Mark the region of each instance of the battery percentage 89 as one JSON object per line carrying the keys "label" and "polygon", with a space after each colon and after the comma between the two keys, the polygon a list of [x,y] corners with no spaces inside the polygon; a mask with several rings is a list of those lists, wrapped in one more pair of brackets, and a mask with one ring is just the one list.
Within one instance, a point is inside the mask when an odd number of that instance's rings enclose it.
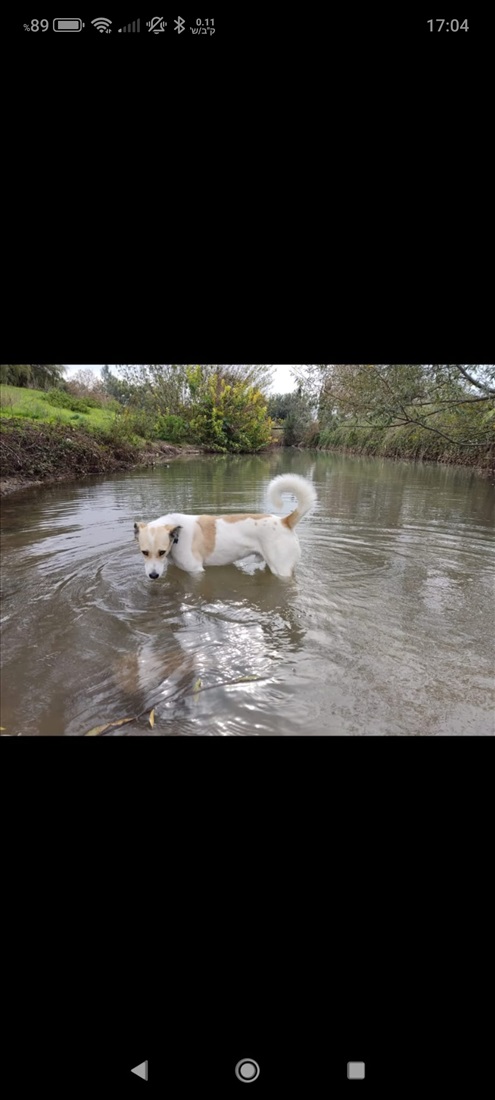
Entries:
{"label": "battery percentage 89", "polygon": [[37,32],[39,29],[43,32],[49,30],[49,21],[46,19],[37,20],[39,19],[32,19],[30,24],[24,24],[24,28],[33,32]]}

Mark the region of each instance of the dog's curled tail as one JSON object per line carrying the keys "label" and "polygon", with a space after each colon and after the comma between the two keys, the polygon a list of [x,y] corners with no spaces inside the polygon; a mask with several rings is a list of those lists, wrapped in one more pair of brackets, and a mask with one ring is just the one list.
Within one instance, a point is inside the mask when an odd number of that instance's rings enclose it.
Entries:
{"label": "dog's curled tail", "polygon": [[311,482],[307,479],[295,474],[283,474],[273,478],[268,487],[268,498],[277,510],[283,508],[282,493],[287,492],[293,494],[297,500],[297,508],[283,519],[283,523],[289,528],[293,528],[314,504],[317,498],[315,490]]}

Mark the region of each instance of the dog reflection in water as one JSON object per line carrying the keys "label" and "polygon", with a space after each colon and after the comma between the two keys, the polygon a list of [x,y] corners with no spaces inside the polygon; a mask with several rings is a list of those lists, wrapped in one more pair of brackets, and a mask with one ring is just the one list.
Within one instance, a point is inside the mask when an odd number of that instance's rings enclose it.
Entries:
{"label": "dog reflection in water", "polygon": [[177,699],[184,692],[191,691],[197,677],[195,655],[186,653],[181,649],[170,652],[160,653],[155,645],[148,642],[134,652],[121,655],[113,663],[113,675],[116,686],[125,695],[134,699],[136,714],[144,709],[149,701],[150,706],[165,700],[168,695],[177,692]]}

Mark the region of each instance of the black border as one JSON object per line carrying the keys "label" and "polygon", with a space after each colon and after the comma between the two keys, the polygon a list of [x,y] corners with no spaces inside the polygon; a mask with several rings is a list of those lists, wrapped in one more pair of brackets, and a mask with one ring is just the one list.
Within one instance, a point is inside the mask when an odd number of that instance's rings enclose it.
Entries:
{"label": "black border", "polygon": [[[265,1069],[276,1052],[302,1047],[314,1067],[314,1049],[336,1052],[323,1083],[362,1089],[375,1096],[417,1095],[429,1087],[437,1051],[453,1083],[484,1084],[491,1046],[483,1010],[490,982],[487,927],[494,739],[348,738],[236,739],[123,739],[0,739],[5,942],[3,978],[8,1025],[3,1032],[2,1076],[12,1097],[45,1085],[65,1095],[144,1093],[145,1083],[130,1075],[114,1089],[123,1061],[154,1060],[173,1046],[185,1063],[221,1036],[227,1057],[254,1056]],[[216,68],[195,58],[199,87],[180,63],[169,72],[155,48],[156,65],[98,62],[109,43],[94,39],[91,72],[79,46],[49,67],[27,43],[2,35],[9,99],[6,123],[7,158],[2,355],[12,361],[246,361],[493,360],[492,307],[484,257],[491,172],[487,170],[486,121],[493,40],[485,11],[482,35],[465,43],[463,66],[450,38],[418,39],[409,12],[392,13],[407,28],[400,41],[385,34],[373,9],[364,35],[329,39],[304,19],[281,52],[276,22],[263,11],[264,35],[249,18],[234,40],[212,39]],[[369,1069],[365,1082],[350,1086],[345,1078],[346,1061],[361,1056]]]}

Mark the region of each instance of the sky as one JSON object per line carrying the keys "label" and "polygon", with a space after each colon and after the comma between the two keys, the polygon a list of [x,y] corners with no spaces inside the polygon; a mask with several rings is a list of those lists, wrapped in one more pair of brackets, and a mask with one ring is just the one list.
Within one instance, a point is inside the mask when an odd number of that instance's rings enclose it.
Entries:
{"label": "sky", "polygon": [[[274,381],[270,392],[277,393],[286,393],[292,391],[295,387],[295,383],[290,374],[291,365],[276,365],[273,369],[273,377]],[[80,365],[66,365],[66,377],[70,379],[78,370],[92,370],[99,378],[102,365]],[[116,369],[111,365],[111,371]]]}

